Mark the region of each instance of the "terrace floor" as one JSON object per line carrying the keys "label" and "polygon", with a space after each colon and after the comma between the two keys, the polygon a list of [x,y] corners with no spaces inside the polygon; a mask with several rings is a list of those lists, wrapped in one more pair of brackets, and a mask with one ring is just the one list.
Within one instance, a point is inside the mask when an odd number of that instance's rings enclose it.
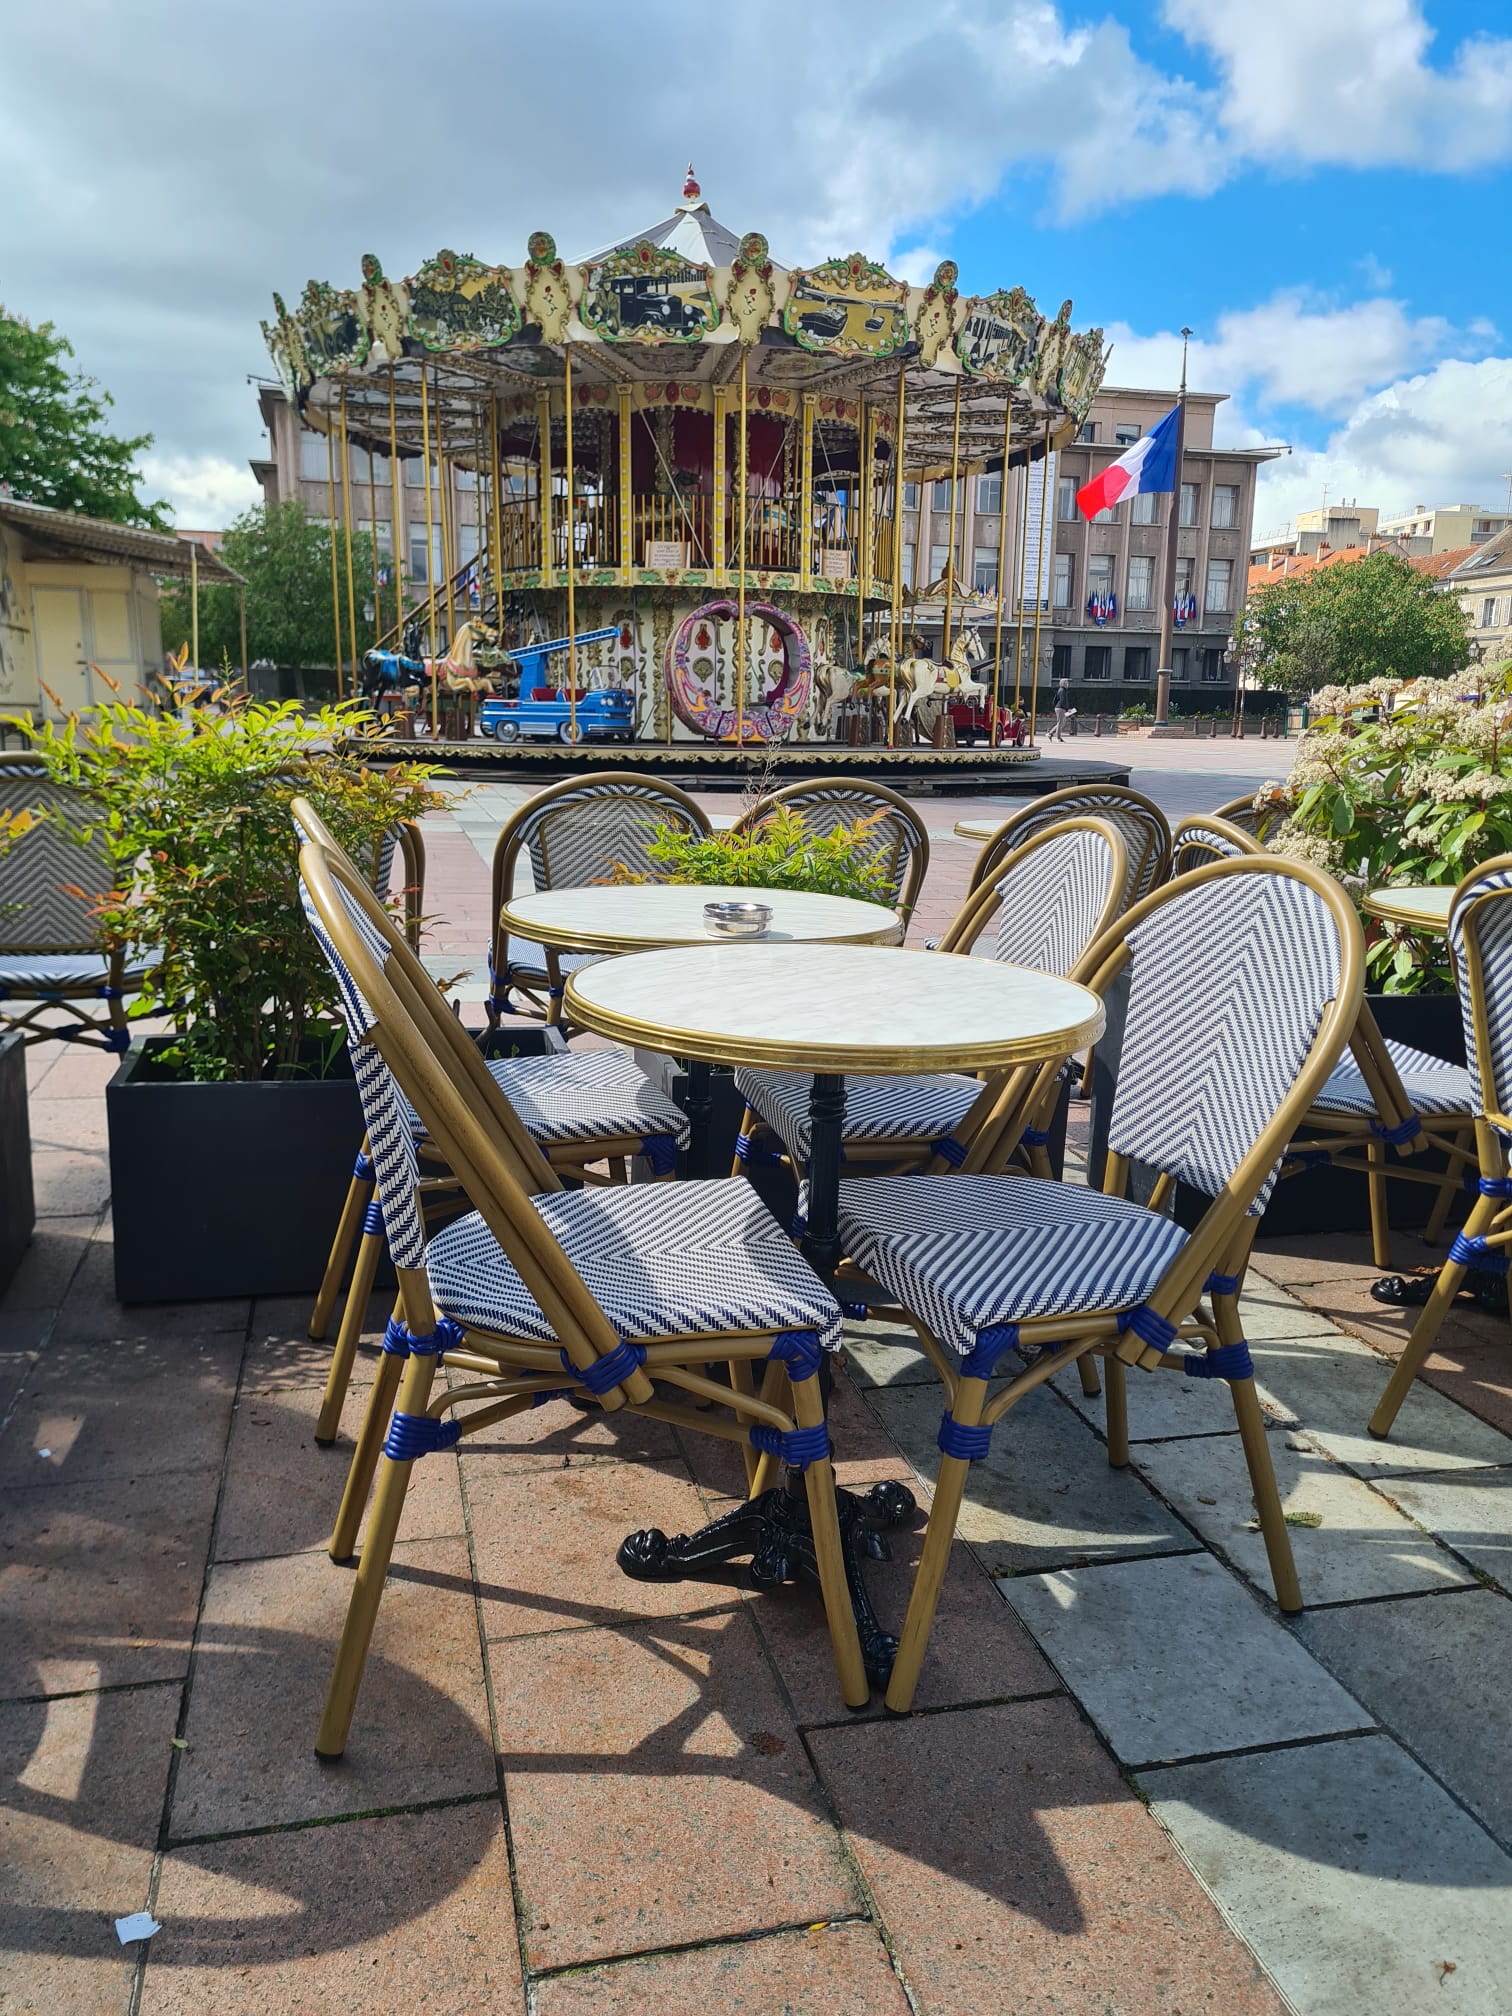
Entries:
{"label": "terrace floor", "polygon": [[[1364,1240],[1308,1237],[1260,1248],[1245,1311],[1308,1609],[1289,1623],[1274,1610],[1226,1389],[1169,1375],[1130,1377],[1132,1463],[1108,1469],[1097,1403],[1063,1380],[1017,1408],[975,1470],[915,1716],[847,1715],[837,1702],[819,1607],[804,1591],[626,1582],[612,1554],[631,1526],[687,1529],[728,1505],[737,1482],[726,1452],[650,1423],[591,1421],[560,1403],[419,1466],[346,1762],[318,1769],[312,1737],[351,1577],[323,1552],[350,1442],[320,1451],[311,1435],[325,1362],[300,1299],[123,1309],[113,1298],[102,1091],[108,1060],[53,1049],[31,1053],[38,1238],[0,1309],[0,1728],[7,1782],[0,1837],[0,2010],[62,2016],[262,2012],[738,2012],[738,2016],[1069,2016],[1502,2012],[1512,1965],[1512,1758],[1505,1719],[1512,1624],[1512,1347],[1505,1321],[1457,1313],[1386,1445],[1363,1430],[1407,1321],[1371,1302]],[[843,1482],[905,1478],[926,1503],[940,1402],[908,1337],[853,1324],[831,1411]],[[507,794],[489,786],[431,822],[429,902],[443,971],[476,961],[488,906],[485,855]],[[918,935],[949,921],[973,852],[948,831],[974,804],[924,801],[937,846]],[[887,1621],[899,1622],[918,1537],[904,1532],[869,1577]],[[1158,795],[1174,812],[1217,803],[1243,783],[1164,767]],[[146,1908],[162,1925],[150,1944],[119,1946],[111,1921]]]}

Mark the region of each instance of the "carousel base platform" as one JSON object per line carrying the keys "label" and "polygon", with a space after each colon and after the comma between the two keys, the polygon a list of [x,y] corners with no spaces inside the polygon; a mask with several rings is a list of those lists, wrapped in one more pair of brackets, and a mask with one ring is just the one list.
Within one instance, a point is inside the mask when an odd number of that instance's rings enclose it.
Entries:
{"label": "carousel base platform", "polygon": [[783,780],[830,774],[878,780],[900,791],[966,796],[1001,795],[1039,796],[1078,783],[1128,783],[1131,765],[1110,739],[1109,759],[1046,757],[1037,749],[972,747],[944,750],[922,747],[855,746],[810,742],[746,748],[690,741],[580,744],[534,743],[499,744],[479,737],[471,740],[396,740],[387,746],[392,760],[439,763],[455,775],[544,785],[564,777],[614,770],[642,770],[670,778],[689,790],[743,789],[753,777],[771,773]]}

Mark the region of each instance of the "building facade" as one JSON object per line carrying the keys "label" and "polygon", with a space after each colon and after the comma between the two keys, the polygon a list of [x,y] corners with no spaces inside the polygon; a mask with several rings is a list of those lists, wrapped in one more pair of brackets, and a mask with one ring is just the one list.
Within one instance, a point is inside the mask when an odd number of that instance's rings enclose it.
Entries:
{"label": "building facade", "polygon": [[1457,565],[1439,577],[1441,590],[1456,595],[1470,620],[1472,642],[1483,665],[1497,665],[1512,658],[1512,528],[1463,555]]}
{"label": "building facade", "polygon": [[[1097,397],[1076,441],[1055,457],[1044,540],[1039,537],[1038,470],[1029,473],[1028,539],[1021,552],[1018,534],[1025,518],[1024,471],[1014,471],[1009,483],[1003,630],[1003,691],[1028,690],[1034,670],[1033,629],[1037,582],[1043,595],[1037,668],[1041,697],[1064,676],[1080,711],[1111,712],[1142,701],[1154,705],[1167,526],[1173,502],[1180,509],[1176,590],[1182,613],[1173,648],[1172,704],[1181,713],[1231,705],[1235,683],[1228,650],[1246,589],[1257,467],[1274,451],[1214,449],[1215,413],[1225,394],[1188,393],[1180,493],[1139,496],[1086,523],[1075,507],[1077,491],[1156,424],[1176,404],[1174,392],[1105,387]],[[997,597],[1001,531],[1001,477],[985,475],[963,481],[956,503],[955,579],[984,596]],[[922,587],[940,582],[951,558],[949,480],[904,487],[904,581]],[[978,608],[969,617],[991,649],[998,611]],[[1023,645],[1018,636],[1020,608],[1025,614]]]}
{"label": "building facade", "polygon": [[1512,514],[1464,504],[1451,504],[1433,507],[1417,504],[1408,512],[1401,512],[1382,518],[1377,528],[1382,536],[1406,540],[1409,554],[1434,554],[1456,548],[1482,545],[1512,528]]}

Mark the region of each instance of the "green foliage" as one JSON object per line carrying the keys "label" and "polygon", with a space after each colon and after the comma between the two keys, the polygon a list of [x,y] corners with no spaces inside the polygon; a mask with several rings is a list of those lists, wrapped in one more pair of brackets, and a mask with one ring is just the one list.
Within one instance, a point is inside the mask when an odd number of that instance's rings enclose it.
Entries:
{"label": "green foliage", "polygon": [[1139,702],[1122,707],[1119,719],[1126,721],[1142,723],[1153,719],[1152,709],[1145,703]]}
{"label": "green foliage", "polygon": [[[1363,687],[1326,689],[1318,694],[1310,728],[1303,734],[1285,795],[1270,787],[1261,795],[1269,808],[1290,811],[1267,844],[1371,888],[1383,882],[1455,886],[1477,864],[1512,849],[1512,664],[1442,682],[1374,681]],[[1386,992],[1446,991],[1452,987],[1443,941],[1385,926],[1367,917],[1371,984]]]}
{"label": "green foliage", "polygon": [[137,493],[137,457],[153,443],[150,434],[127,439],[110,433],[105,421],[113,401],[96,381],[69,368],[73,348],[51,323],[33,324],[0,308],[0,482],[17,499],[120,523],[167,529],[164,503],[144,503]]}
{"label": "green foliage", "polygon": [[[293,667],[330,666],[335,663],[335,622],[332,609],[331,530],[312,519],[298,499],[255,506],[238,518],[225,535],[221,557],[245,580],[248,660]],[[200,586],[200,666],[217,665],[225,659],[241,664],[239,591],[229,584]],[[374,624],[362,613],[372,602],[374,548],[369,535],[352,532],[353,601],[359,655],[374,643]],[[181,579],[163,591],[161,605],[164,650],[173,651],[191,640],[191,595],[189,582]],[[349,662],[345,537],[336,532],[338,601],[342,655]],[[387,622],[393,618],[391,590],[383,597]]]}
{"label": "green foliage", "polygon": [[1446,677],[1470,663],[1469,620],[1455,596],[1442,592],[1398,553],[1386,551],[1268,583],[1251,593],[1236,630],[1234,654],[1257,683],[1304,696],[1326,685],[1353,686],[1376,679],[1409,680]]}
{"label": "green foliage", "polygon": [[[891,881],[885,861],[879,858],[875,827],[885,815],[883,811],[826,833],[811,832],[802,813],[779,805],[758,829],[700,836],[660,826],[647,852],[665,872],[660,879],[672,883],[801,890],[891,904]],[[647,880],[615,862],[611,879],[619,884]]]}
{"label": "green foliage", "polygon": [[121,703],[27,730],[50,775],[82,792],[96,815],[78,832],[105,837],[117,883],[99,912],[102,942],[162,948],[131,1015],[168,1017],[177,1037],[169,1058],[190,1078],[243,1080],[298,1075],[312,1039],[334,1056],[340,1042],[335,984],[304,917],[297,882],[297,845],[289,809],[295,795],[306,795],[356,862],[376,866],[383,836],[399,819],[417,817],[439,800],[428,787],[433,767],[369,764],[383,739],[372,717],[350,701],[306,717],[295,704],[239,703],[226,712],[190,707],[167,719]]}

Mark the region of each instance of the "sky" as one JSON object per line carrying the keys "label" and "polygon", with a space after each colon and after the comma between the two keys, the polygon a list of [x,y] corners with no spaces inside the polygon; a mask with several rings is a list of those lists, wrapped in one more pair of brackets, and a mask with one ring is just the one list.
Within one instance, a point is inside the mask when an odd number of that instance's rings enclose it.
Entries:
{"label": "sky", "polygon": [[0,80],[0,304],[66,332],[83,367],[113,392],[120,431],[153,433],[144,486],[192,526],[222,525],[259,495],[246,462],[265,448],[250,378],[270,372],[258,325],[275,287],[292,303],[310,276],[353,286],[366,250],[401,277],[443,247],[519,264],[529,232],[545,227],[572,258],[667,215],[691,157],[714,213],[735,230],[761,229],[784,264],[860,250],[915,282],[951,256],[969,292],[1024,284],[1048,313],[1071,296],[1077,327],[1102,324],[1114,346],[1109,383],[1174,387],[1183,325],[1192,328],[1191,386],[1223,393],[1218,442],[1291,448],[1261,471],[1257,534],[1328,498],[1394,509],[1459,501],[1501,508],[1512,491],[1512,310],[1505,222],[1512,179],[1512,0],[836,0],[776,0],[699,15],[669,0],[529,0],[263,0],[256,6],[158,0],[7,0]]}

